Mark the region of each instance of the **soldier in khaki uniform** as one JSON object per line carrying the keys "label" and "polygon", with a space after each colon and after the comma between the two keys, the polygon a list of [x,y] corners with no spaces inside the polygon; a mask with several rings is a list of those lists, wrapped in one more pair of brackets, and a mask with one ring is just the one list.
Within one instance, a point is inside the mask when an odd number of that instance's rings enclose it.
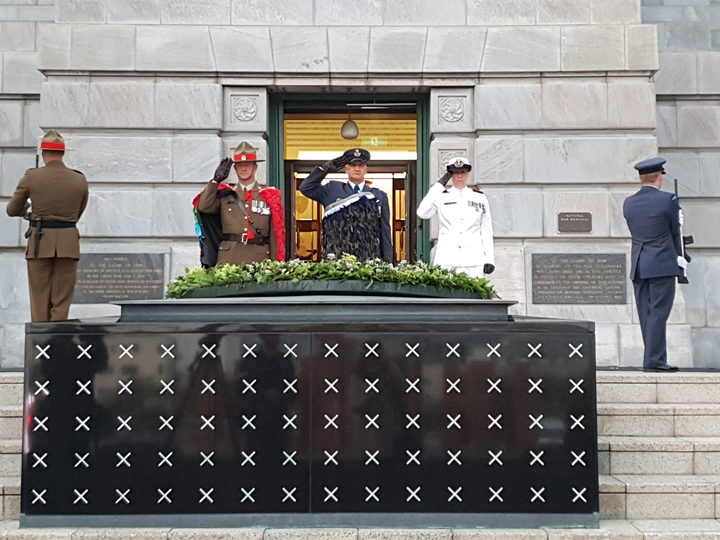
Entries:
{"label": "soldier in khaki uniform", "polygon": [[30,222],[26,252],[30,292],[32,321],[55,321],[67,319],[75,288],[77,264],[80,254],[79,236],[76,224],[86,207],[88,198],[88,187],[86,177],[80,172],[67,168],[63,162],[65,142],[56,130],[49,130],[42,138],[40,146],[45,167],[29,169],[20,181],[7,206],[7,213],[11,216],[25,216],[32,203],[28,217]]}
{"label": "soldier in khaki uniform", "polygon": [[[234,264],[256,262],[268,259],[285,260],[285,236],[284,215],[280,190],[259,183],[256,179],[257,163],[265,160],[258,159],[257,150],[244,140],[234,151],[232,160],[228,158],[223,159],[215,172],[214,178],[210,181],[200,196],[197,206],[198,212],[206,214],[219,214],[222,231],[222,240],[218,248],[217,264],[229,263]],[[239,181],[235,189],[222,183],[227,177],[233,162]]]}

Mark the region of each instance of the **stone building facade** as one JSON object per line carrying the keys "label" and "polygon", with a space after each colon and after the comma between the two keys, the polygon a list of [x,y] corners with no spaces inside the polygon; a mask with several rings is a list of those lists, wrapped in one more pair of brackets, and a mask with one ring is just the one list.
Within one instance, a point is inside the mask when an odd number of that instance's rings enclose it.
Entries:
{"label": "stone building facade", "polygon": [[[469,157],[493,209],[498,269],[491,279],[503,298],[518,300],[514,314],[596,320],[598,363],[605,365],[640,365],[642,345],[629,282],[624,304],[540,304],[533,301],[531,281],[533,254],[564,253],[628,254],[629,236],[622,217],[622,200],[637,189],[632,163],[662,151],[671,159],[669,173],[682,179],[687,231],[696,235],[689,285],[679,290],[669,332],[672,361],[683,366],[720,366],[714,351],[720,347],[720,246],[717,234],[720,182],[713,173],[720,163],[720,53],[719,40],[720,3],[708,0],[585,0],[357,0],[351,1],[291,0],[272,2],[256,0],[0,0],[0,204],[4,205],[25,168],[33,166],[36,141],[43,128],[56,128],[65,135],[70,147],[65,161],[86,173],[91,183],[91,199],[80,225],[84,252],[162,253],[168,262],[168,278],[198,264],[190,202],[229,148],[246,138],[268,155],[269,97],[286,93],[351,94],[367,100],[375,94],[421,95],[428,103],[430,146],[424,167],[423,187],[440,175],[442,160],[455,154]],[[22,364],[23,322],[29,318],[21,222],[1,214],[0,316],[1,366],[8,369]],[[558,233],[559,212],[590,212],[593,229],[582,233]],[[75,305],[70,313],[79,316],[113,313],[113,305]]]}

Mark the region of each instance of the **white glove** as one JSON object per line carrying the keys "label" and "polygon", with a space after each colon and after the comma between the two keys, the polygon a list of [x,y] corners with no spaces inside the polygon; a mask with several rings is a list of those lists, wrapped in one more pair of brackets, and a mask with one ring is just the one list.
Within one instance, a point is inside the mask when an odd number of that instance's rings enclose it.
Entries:
{"label": "white glove", "polygon": [[684,257],[680,256],[678,256],[677,259],[677,265],[684,270],[686,270],[688,265],[687,261]]}
{"label": "white glove", "polygon": [[680,227],[683,227],[684,223],[684,216],[681,208],[679,211],[679,221]]}

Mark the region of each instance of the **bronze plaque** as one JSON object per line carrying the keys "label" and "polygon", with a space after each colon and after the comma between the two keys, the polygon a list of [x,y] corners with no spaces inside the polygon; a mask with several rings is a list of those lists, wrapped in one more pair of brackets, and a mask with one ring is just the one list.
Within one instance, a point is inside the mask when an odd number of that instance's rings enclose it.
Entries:
{"label": "bronze plaque", "polygon": [[74,299],[74,303],[103,303],[120,300],[160,299],[164,295],[165,255],[161,253],[89,253],[81,255],[78,266],[77,281]]}
{"label": "bronze plaque", "polygon": [[592,233],[592,213],[588,212],[559,212],[557,217],[558,221],[558,233]]}
{"label": "bronze plaque", "polygon": [[569,254],[562,254],[532,254],[532,295],[534,304],[625,304],[627,300],[626,254]]}

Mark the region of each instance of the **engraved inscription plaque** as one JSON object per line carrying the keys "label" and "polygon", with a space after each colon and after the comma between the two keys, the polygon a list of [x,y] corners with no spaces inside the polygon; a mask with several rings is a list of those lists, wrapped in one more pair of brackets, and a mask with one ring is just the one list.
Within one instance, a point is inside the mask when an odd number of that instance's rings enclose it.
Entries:
{"label": "engraved inscription plaque", "polygon": [[592,213],[588,212],[559,212],[557,218],[557,223],[558,233],[592,233]]}
{"label": "engraved inscription plaque", "polygon": [[90,253],[81,255],[78,266],[77,281],[74,299],[74,303],[104,303],[117,300],[159,299],[164,295],[165,254],[160,253]]}
{"label": "engraved inscription plaque", "polygon": [[585,254],[532,254],[532,295],[534,304],[623,304],[627,301],[626,278],[626,254],[613,254],[587,253]]}

